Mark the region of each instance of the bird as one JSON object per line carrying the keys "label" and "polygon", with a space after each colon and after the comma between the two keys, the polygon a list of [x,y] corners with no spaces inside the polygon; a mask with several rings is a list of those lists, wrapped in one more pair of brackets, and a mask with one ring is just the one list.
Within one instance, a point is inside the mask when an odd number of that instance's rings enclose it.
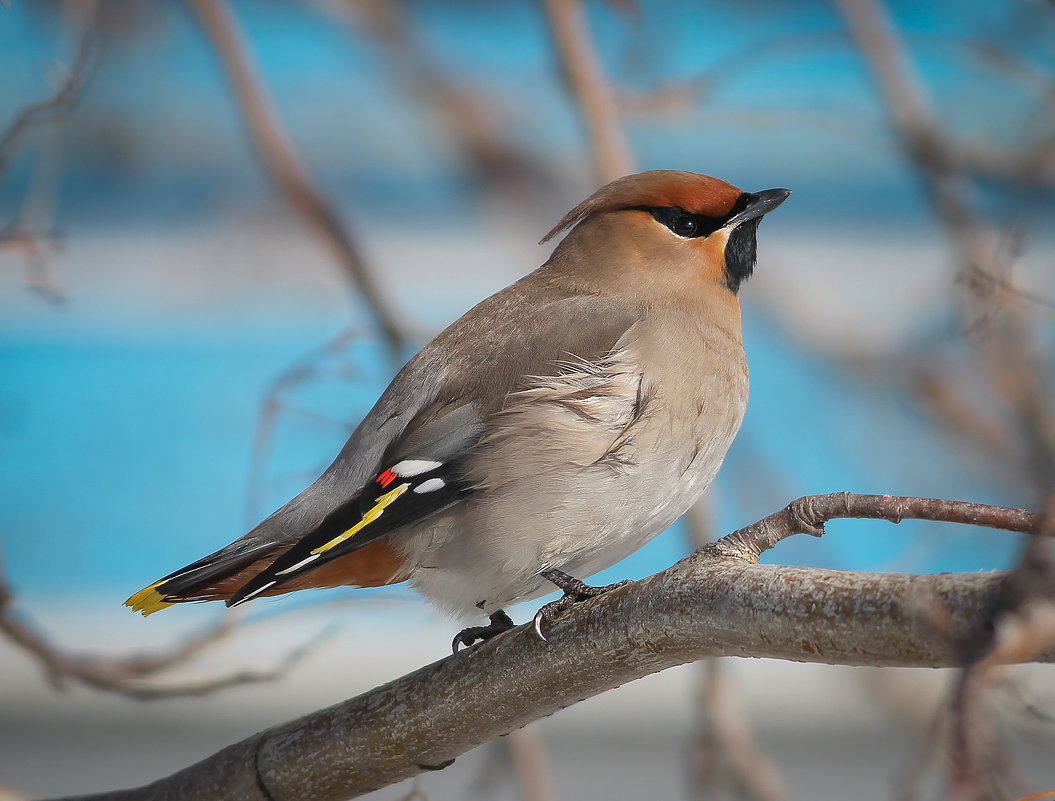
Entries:
{"label": "bird", "polygon": [[488,617],[488,624],[466,628],[455,637],[453,649],[476,644],[513,627],[504,607],[562,589],[563,597],[542,607],[535,617],[536,632],[545,639],[542,624],[568,606],[619,586],[593,587],[581,580],[620,561],[667,528],[693,504],[713,481],[742,422],[749,394],[749,376],[742,335],[740,289],[756,265],[756,231],[762,217],[788,199],[787,188],[747,193],[721,179],[685,171],[654,170],[618,177],[572,208],[539,243],[567,232],[542,266],[472,308],[407,361],[320,478],[242,537],[133,594],[125,605],[146,615],[181,602],[223,600],[228,606],[306,588],[343,586],[372,587],[407,582],[442,611],[458,618]]}

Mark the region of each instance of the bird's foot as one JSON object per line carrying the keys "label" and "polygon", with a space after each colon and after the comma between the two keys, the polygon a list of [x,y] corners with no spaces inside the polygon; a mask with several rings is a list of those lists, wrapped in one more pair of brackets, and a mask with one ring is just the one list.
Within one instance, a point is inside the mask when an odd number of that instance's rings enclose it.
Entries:
{"label": "bird's foot", "polygon": [[544,570],[540,575],[555,585],[565,593],[562,597],[541,607],[537,612],[533,622],[535,631],[539,638],[546,641],[542,628],[542,624],[558,616],[568,608],[578,602],[601,595],[630,583],[630,579],[598,587],[589,585],[557,569]]}
{"label": "bird's foot", "polygon": [[469,647],[478,641],[483,642],[514,627],[514,623],[504,611],[500,610],[489,616],[490,624],[485,626],[470,627],[463,630],[454,637],[452,644],[452,651],[457,654],[460,646]]}

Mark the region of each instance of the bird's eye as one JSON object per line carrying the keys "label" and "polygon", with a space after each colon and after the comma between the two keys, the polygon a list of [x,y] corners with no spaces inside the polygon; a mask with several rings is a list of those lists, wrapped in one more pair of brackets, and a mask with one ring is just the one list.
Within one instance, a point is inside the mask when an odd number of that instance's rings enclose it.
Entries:
{"label": "bird's eye", "polygon": [[698,226],[696,219],[692,216],[688,215],[679,215],[672,220],[669,226],[672,231],[676,234],[683,237],[690,237],[694,236],[697,230]]}
{"label": "bird's eye", "polygon": [[651,214],[654,219],[666,227],[675,234],[684,238],[694,238],[709,235],[720,227],[720,221],[700,214],[694,214],[676,206],[658,207],[641,206],[636,208]]}

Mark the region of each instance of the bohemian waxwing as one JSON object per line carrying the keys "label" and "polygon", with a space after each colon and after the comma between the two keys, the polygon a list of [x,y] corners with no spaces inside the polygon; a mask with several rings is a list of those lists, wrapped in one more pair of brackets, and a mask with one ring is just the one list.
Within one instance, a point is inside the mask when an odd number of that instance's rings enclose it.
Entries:
{"label": "bohemian waxwing", "polygon": [[565,603],[601,592],[578,581],[623,559],[670,525],[692,505],[715,477],[745,413],[749,386],[737,292],[756,262],[756,229],[763,215],[780,205],[790,193],[782,188],[750,194],[716,178],[680,171],[651,171],[619,178],[571,210],[542,241],[571,228],[545,265],[474,307],[429,343],[403,367],[321,478],[243,537],[134,594],[125,604],[145,614],[185,601],[224,600],[229,605],[310,587],[386,585],[406,580],[447,613],[490,615],[491,625],[465,630],[454,642],[467,645],[513,626],[502,607],[562,588]]}

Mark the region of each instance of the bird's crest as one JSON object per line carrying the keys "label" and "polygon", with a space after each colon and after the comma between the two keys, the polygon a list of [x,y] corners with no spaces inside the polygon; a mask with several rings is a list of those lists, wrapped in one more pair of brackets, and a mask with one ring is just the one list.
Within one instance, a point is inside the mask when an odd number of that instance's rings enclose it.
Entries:
{"label": "bird's crest", "polygon": [[569,212],[539,243],[544,243],[562,231],[598,213],[641,207],[659,208],[678,207],[690,213],[720,219],[730,213],[742,194],[741,190],[720,179],[683,171],[655,170],[622,177],[604,186]]}

